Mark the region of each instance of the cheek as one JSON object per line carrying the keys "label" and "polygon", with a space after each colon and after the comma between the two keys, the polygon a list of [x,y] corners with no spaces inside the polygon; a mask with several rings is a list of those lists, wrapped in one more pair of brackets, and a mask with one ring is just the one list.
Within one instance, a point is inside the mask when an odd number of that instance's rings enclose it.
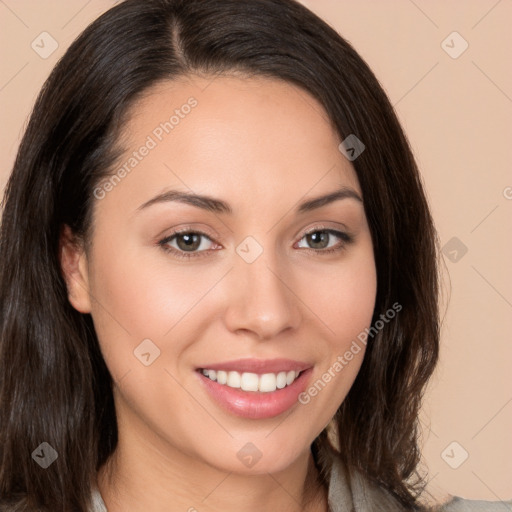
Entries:
{"label": "cheek", "polygon": [[327,424],[347,395],[360,369],[366,349],[366,330],[370,327],[374,311],[377,286],[377,277],[371,244],[367,243],[345,260],[329,269],[328,277],[316,278],[317,286],[305,288],[309,303],[314,306],[314,312],[318,319],[318,325],[324,325],[325,343],[321,350],[321,361],[309,386],[299,398],[299,402],[307,408],[314,408],[320,425]]}
{"label": "cheek", "polygon": [[[149,249],[152,256],[148,257],[148,247],[121,245],[123,237],[110,238],[98,236],[97,249],[93,256],[91,294],[96,299],[93,303],[92,316],[104,357],[114,379],[122,377],[127,371],[136,372],[145,370],[135,359],[138,348],[144,340],[151,340],[156,346],[151,349],[157,353],[159,349],[162,357],[155,360],[155,366],[176,366],[194,335],[206,327],[201,319],[205,312],[203,299],[222,277],[227,269],[212,265],[206,268],[194,263],[170,261],[165,252],[157,247]],[[115,257],[120,253],[124,257]]]}
{"label": "cheek", "polygon": [[377,283],[375,270],[373,259],[367,263],[369,264],[359,263],[353,266],[355,268],[347,267],[346,272],[342,272],[339,278],[335,283],[338,293],[332,297],[332,303],[338,307],[331,311],[335,331],[341,333],[345,339],[345,334],[352,338],[356,337],[360,332],[370,325],[374,311],[376,295]]}
{"label": "cheek", "polygon": [[111,252],[110,247],[99,240],[94,258],[94,274],[92,293],[101,303],[97,309],[98,316],[111,315],[109,322],[116,321],[127,331],[137,336],[142,335],[160,337],[170,328],[175,320],[183,315],[200,289],[201,276],[197,273],[187,272],[184,266],[167,264],[164,251],[157,247],[148,248],[127,244],[118,246],[117,254],[123,256],[117,257]]}
{"label": "cheek", "polygon": [[347,258],[331,265],[312,275],[308,275],[307,279],[301,285],[302,290],[301,295],[319,321],[326,327],[325,331],[332,349],[342,350],[366,328],[370,325],[374,311],[377,286],[377,278],[371,243],[366,243],[357,250],[347,254]]}

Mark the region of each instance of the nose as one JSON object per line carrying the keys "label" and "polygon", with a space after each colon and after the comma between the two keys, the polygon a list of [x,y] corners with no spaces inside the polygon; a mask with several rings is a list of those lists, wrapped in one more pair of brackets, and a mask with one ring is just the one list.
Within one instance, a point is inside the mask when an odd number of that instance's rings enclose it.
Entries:
{"label": "nose", "polygon": [[300,322],[300,301],[293,291],[293,282],[289,272],[284,272],[274,259],[270,260],[262,255],[256,261],[249,263],[240,258],[235,263],[235,267],[229,276],[228,305],[225,317],[226,326],[230,331],[239,333],[243,331],[249,332],[261,340],[275,339],[282,331],[296,329]]}

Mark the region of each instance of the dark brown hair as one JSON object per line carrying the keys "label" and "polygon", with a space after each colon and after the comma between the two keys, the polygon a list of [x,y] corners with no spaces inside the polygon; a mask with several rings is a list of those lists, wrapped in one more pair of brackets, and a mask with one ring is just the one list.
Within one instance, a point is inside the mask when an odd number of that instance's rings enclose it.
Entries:
{"label": "dark brown hair", "polygon": [[[235,73],[281,79],[300,87],[321,102],[341,140],[354,133],[367,148],[353,163],[360,184],[373,243],[378,283],[373,323],[397,301],[403,309],[369,340],[363,364],[352,388],[337,413],[339,458],[362,471],[366,478],[390,492],[404,509],[421,510],[418,497],[424,486],[418,471],[418,414],[423,390],[437,363],[439,334],[438,305],[437,239],[416,163],[390,102],[373,73],[351,45],[322,20],[294,0],[126,0],[103,14],[79,36],[56,66],[39,94],[4,194],[0,244],[0,508],[4,510],[85,511],[90,504],[90,491],[97,472],[116,448],[117,432],[111,377],[102,357],[90,315],[80,314],[70,305],[58,258],[59,238],[63,224],[69,225],[80,240],[90,240],[94,201],[93,190],[119,158],[118,140],[122,118],[142,93],[158,82],[190,74],[214,75]],[[56,449],[59,458],[45,471],[31,459],[31,452],[44,441]],[[325,431],[314,441],[313,452],[329,441]]]}

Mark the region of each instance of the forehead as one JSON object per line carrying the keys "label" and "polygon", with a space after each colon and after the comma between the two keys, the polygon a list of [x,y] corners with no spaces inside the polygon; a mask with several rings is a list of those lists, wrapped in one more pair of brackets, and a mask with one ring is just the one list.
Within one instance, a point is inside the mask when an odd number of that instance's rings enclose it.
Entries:
{"label": "forehead", "polygon": [[[339,151],[340,140],[323,108],[317,100],[299,87],[284,81],[260,77],[244,78],[235,76],[210,78],[193,76],[160,83],[148,90],[131,108],[121,136],[125,150],[116,169],[129,162],[136,165],[125,167],[129,174],[114,193],[122,193],[128,202],[140,204],[144,200],[168,187],[204,192],[217,196],[242,196],[253,199],[254,208],[262,208],[258,198],[270,201],[284,197],[287,203],[306,195],[316,195],[339,186],[349,186],[360,192],[358,181],[352,165]],[[150,147],[142,156],[132,154],[145,146]]]}

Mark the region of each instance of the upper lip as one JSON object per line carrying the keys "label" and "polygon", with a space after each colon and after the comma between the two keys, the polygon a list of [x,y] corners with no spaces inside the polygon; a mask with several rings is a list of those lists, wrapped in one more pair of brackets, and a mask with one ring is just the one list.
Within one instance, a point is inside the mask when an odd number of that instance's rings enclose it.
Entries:
{"label": "upper lip", "polygon": [[219,370],[244,372],[260,374],[269,373],[277,373],[283,371],[302,371],[311,367],[313,365],[307,363],[288,359],[258,359],[247,358],[216,363],[208,363],[198,368],[199,369],[209,369],[218,371]]}

